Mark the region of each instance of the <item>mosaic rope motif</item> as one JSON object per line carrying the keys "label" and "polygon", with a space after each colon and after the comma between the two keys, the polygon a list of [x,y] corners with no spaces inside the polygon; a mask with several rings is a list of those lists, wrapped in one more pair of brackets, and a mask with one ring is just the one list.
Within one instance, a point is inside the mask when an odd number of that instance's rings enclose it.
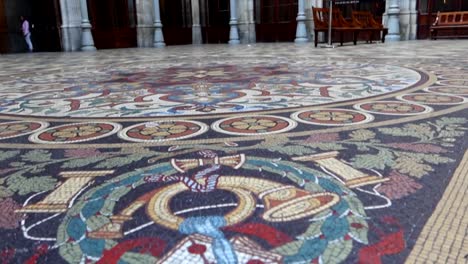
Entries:
{"label": "mosaic rope motif", "polygon": [[[439,199],[466,149],[467,67],[461,59],[450,61],[451,69],[445,69],[446,61],[429,59],[408,62],[403,51],[382,63],[377,59],[350,57],[344,47],[342,55],[320,63],[321,54],[299,56],[278,52],[276,61],[266,55],[248,59],[257,49],[243,51],[225,61],[218,56],[216,46],[214,52],[192,62],[184,52],[158,57],[158,63],[144,51],[97,53],[94,65],[83,67],[79,62],[85,58],[71,56],[57,63],[45,56],[31,57],[28,70],[39,72],[33,76],[22,69],[14,57],[6,57],[5,72],[14,74],[0,76],[0,184],[0,262],[5,263],[244,263],[402,263],[424,253],[424,237],[417,237],[436,206],[445,209]],[[132,63],[135,57],[141,59],[139,64]],[[415,244],[418,251],[410,255]]]}

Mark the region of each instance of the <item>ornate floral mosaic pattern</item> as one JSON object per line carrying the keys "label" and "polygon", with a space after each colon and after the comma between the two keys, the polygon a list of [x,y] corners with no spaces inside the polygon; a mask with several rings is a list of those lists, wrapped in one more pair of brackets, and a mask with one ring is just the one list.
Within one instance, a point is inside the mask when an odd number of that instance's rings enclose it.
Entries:
{"label": "ornate floral mosaic pattern", "polygon": [[[463,263],[467,241],[461,235],[468,231],[465,215],[468,156],[462,157],[466,150],[468,74],[462,41],[419,42],[347,46],[332,51],[288,44],[246,46],[170,47],[163,50],[137,49],[65,54],[38,54],[2,56],[0,80],[0,263],[95,263],[99,264],[176,263],[395,263],[429,261]],[[439,235],[433,230],[446,230],[458,236]]]}
{"label": "ornate floral mosaic pattern", "polygon": [[[153,65],[143,61],[139,67],[147,66],[146,70],[125,66],[111,68],[103,67],[93,72],[84,71],[77,73],[46,72],[41,76],[21,80],[0,82],[4,88],[0,92],[3,99],[0,105],[2,112],[14,115],[21,115],[57,117],[132,117],[227,113],[289,108],[330,103],[380,95],[405,89],[427,78],[420,72],[402,67],[381,64],[361,63],[318,63],[303,65],[297,65],[285,63],[272,66],[259,64],[208,64],[197,67],[186,65],[167,67],[162,66],[156,70],[149,67]],[[41,86],[53,77],[55,90],[48,88],[42,91]],[[21,87],[39,87],[33,93]]]}

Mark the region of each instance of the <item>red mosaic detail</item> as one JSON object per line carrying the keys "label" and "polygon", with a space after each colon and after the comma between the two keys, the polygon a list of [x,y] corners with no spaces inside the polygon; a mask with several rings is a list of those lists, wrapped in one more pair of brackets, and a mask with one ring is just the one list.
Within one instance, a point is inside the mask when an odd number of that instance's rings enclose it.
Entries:
{"label": "red mosaic detail", "polygon": [[191,245],[188,249],[189,253],[194,254],[201,255],[205,253],[207,249],[205,245],[194,243],[196,244]]}

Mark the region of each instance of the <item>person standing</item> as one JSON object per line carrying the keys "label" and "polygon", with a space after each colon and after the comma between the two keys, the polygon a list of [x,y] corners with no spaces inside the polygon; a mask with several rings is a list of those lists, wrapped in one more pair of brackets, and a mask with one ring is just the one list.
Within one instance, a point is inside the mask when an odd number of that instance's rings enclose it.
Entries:
{"label": "person standing", "polygon": [[23,35],[25,39],[26,43],[28,47],[29,52],[32,52],[33,50],[33,45],[31,41],[31,35],[29,21],[23,16],[20,17],[20,18],[22,22],[22,29]]}

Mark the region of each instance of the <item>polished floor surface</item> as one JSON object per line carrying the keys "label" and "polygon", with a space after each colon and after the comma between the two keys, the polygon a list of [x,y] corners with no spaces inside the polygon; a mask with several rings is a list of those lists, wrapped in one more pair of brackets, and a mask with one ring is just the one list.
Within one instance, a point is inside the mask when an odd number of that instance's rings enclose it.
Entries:
{"label": "polished floor surface", "polygon": [[0,55],[0,262],[7,263],[396,263],[463,263],[468,261],[468,198],[468,170],[467,137],[468,75],[467,40],[438,40],[350,45],[329,49],[309,45],[279,44],[178,46],[161,49],[127,49],[80,53],[43,53]]}

